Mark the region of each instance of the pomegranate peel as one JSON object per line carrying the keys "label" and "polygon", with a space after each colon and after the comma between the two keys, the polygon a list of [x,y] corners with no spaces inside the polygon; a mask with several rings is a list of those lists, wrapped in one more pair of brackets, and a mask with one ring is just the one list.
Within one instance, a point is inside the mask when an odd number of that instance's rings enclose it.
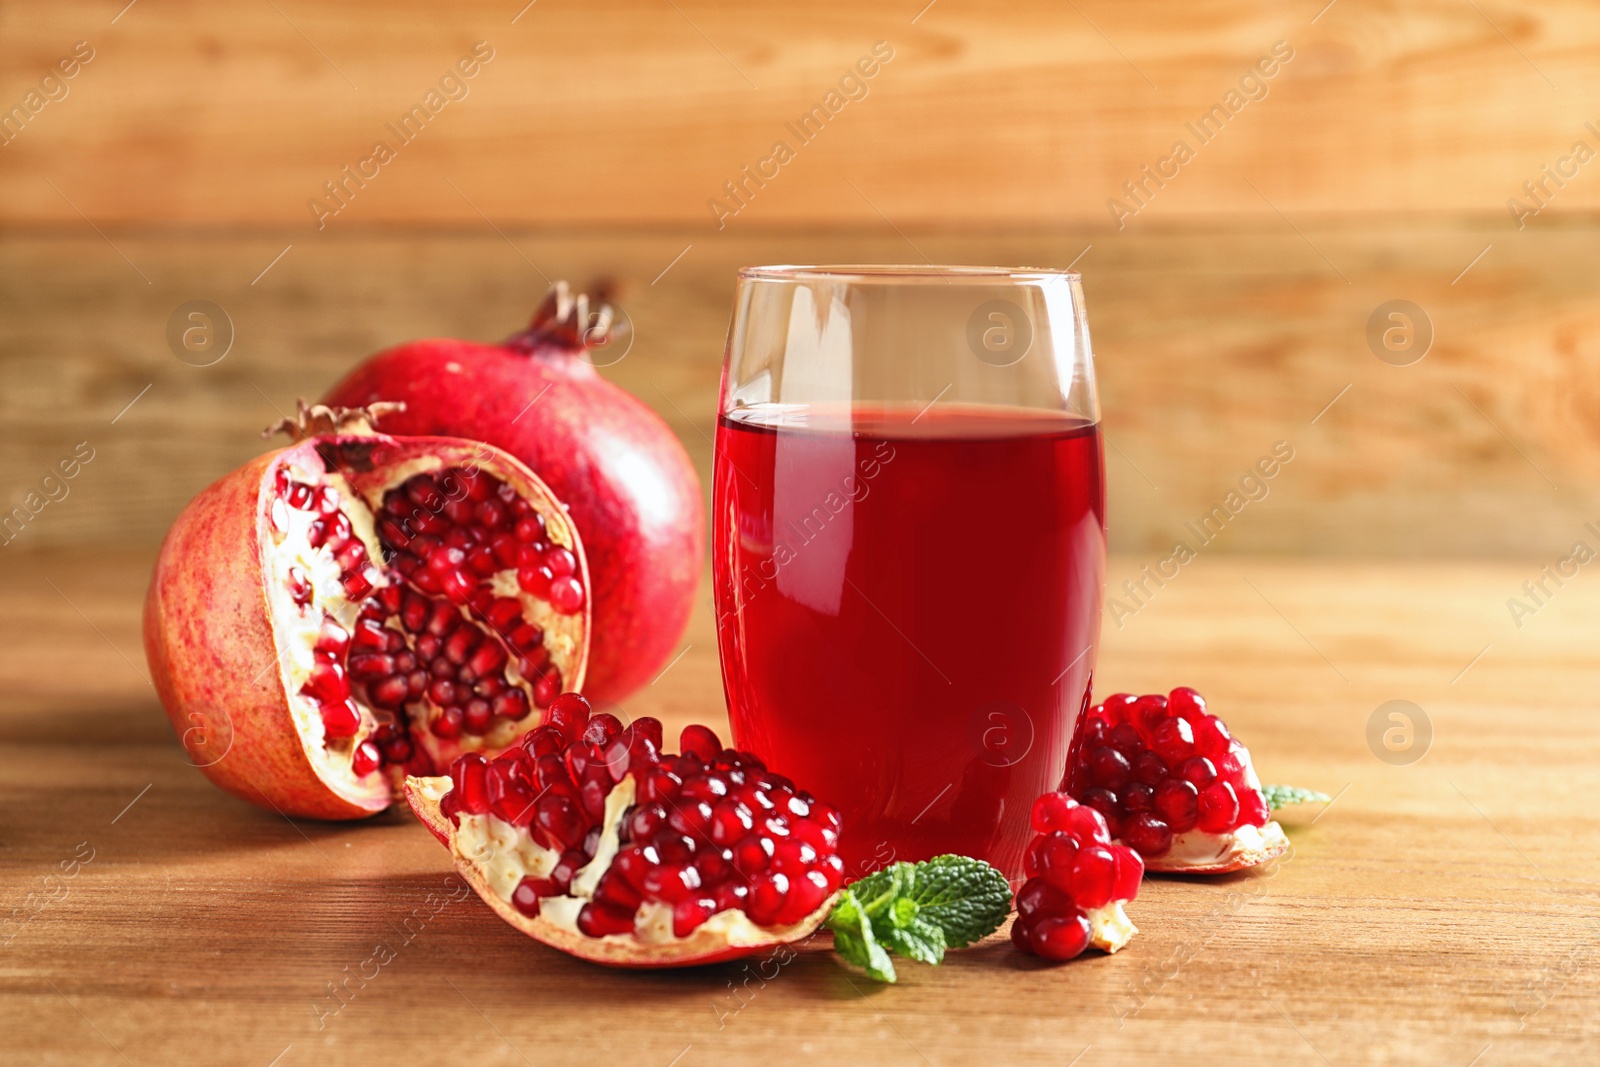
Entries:
{"label": "pomegranate peel", "polygon": [[676,435],[650,407],[599,376],[589,355],[620,331],[609,305],[573,293],[559,281],[540,303],[528,328],[498,345],[451,339],[420,339],[372,355],[329,391],[327,403],[351,405],[403,400],[407,410],[386,418],[384,427],[392,433],[457,435],[488,442],[522,459],[566,504],[582,536],[596,583],[587,591],[593,606],[592,642],[585,691],[596,701],[618,701],[653,678],[676,651],[697,591],[706,546],[702,496],[693,465]]}
{"label": "pomegranate peel", "polygon": [[[371,419],[393,412],[388,404],[364,412],[302,405],[297,419],[287,423],[300,442],[257,458],[203,490],[173,524],[158,559],[144,610],[144,643],[158,693],[185,746],[205,774],[228,792],[285,814],[332,819],[363,817],[387,808],[406,773],[430,773],[466,750],[497,751],[534,726],[530,713],[584,673],[589,625],[586,609],[567,610],[518,588],[516,552],[565,552],[574,584],[588,584],[579,537],[560,503],[526,466],[497,449],[453,438],[398,438],[376,433]],[[519,524],[539,538],[515,540]]]}
{"label": "pomegranate peel", "polygon": [[451,765],[449,778],[412,776],[405,784],[405,797],[427,827],[448,847],[458,871],[499,916],[529,937],[575,956],[614,967],[649,968],[685,966],[731,959],[806,937],[823,924],[837,900],[844,869],[837,855],[838,815],[748,754],[722,748],[714,732],[694,725],[683,732],[681,754],[662,753],[660,722],[644,717],[625,727],[610,714],[595,715],[584,697],[567,692],[544,711],[540,727],[493,761],[469,752]]}
{"label": "pomegranate peel", "polygon": [[1064,788],[1073,798],[1103,815],[1114,842],[1136,849],[1151,872],[1202,874],[1226,873],[1257,866],[1285,853],[1290,845],[1280,825],[1269,817],[1272,808],[1247,751],[1216,715],[1208,714],[1204,700],[1193,688],[1179,687],[1166,696],[1117,694],[1090,709],[1080,724],[1072,746]]}

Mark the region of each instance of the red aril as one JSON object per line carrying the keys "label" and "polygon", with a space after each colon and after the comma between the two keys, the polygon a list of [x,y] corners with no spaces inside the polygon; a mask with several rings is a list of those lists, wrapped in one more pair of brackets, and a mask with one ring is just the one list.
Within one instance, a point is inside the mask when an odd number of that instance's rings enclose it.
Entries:
{"label": "red aril", "polygon": [[1257,865],[1285,852],[1289,844],[1280,826],[1269,818],[1269,806],[1247,752],[1194,689],[1182,686],[1165,696],[1117,694],[1091,709],[1078,724],[1063,788],[1103,816],[1115,840],[1138,851],[1150,871],[1217,874]]}
{"label": "red aril", "polygon": [[1035,802],[1032,815],[1033,838],[1024,857],[1027,880],[1016,896],[1017,915],[1010,935],[1020,950],[1053,961],[1071,960],[1090,946],[1111,953],[1125,946],[1137,931],[1121,906],[1136,897],[1145,866],[1134,849],[1110,843],[1106,825],[1100,813],[1071,799],[1065,792],[1046,793]]}
{"label": "red aril", "polygon": [[358,818],[387,808],[406,773],[432,774],[466,751],[498,752],[534,726],[542,694],[583,679],[590,621],[519,587],[512,567],[472,566],[519,515],[539,517],[542,542],[572,553],[578,582],[589,580],[577,533],[557,498],[522,463],[495,448],[451,438],[397,438],[374,433],[370,419],[390,412],[387,404],[361,413],[301,405],[297,444],[259,457],[205,489],[176,520],[160,552],[145,607],[144,641],[158,693],[193,760],[219,787],[286,814],[320,818]]}
{"label": "red aril", "polygon": [[406,797],[423,822],[449,847],[459,872],[498,915],[530,937],[581,958],[614,966],[652,968],[708,963],[748,955],[765,947],[805,937],[820,926],[836,901],[845,868],[837,853],[839,815],[749,754],[724,748],[712,730],[696,725],[683,730],[679,754],[662,753],[662,724],[646,717],[625,726],[608,714],[593,715],[585,697],[565,692],[543,711],[540,726],[494,760],[467,753],[450,767],[449,777],[408,778]]}
{"label": "red aril", "polygon": [[[587,298],[558,283],[540,304],[528,329],[497,346],[447,338],[415,341],[373,355],[330,391],[326,403],[358,406],[380,400],[405,402],[406,411],[384,422],[393,433],[454,435],[484,440],[518,457],[537,473],[567,505],[582,537],[595,585],[574,581],[570,561],[560,552],[517,558],[523,585],[569,611],[591,604],[594,622],[586,691],[596,701],[618,701],[652,678],[676,650],[697,589],[705,549],[702,493],[693,468],[678,438],[648,406],[598,375],[588,353],[610,340],[612,310],[604,304],[592,311]],[[532,523],[517,522],[513,533],[519,542],[537,536]]]}

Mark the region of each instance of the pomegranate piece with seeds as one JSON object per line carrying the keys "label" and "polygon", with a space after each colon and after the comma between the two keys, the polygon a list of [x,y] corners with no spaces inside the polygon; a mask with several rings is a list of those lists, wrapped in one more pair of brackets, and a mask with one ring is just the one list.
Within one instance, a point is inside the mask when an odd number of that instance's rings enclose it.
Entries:
{"label": "pomegranate piece with seeds", "polygon": [[822,924],[838,896],[844,869],[837,852],[839,815],[749,754],[728,749],[704,726],[689,726],[680,737],[681,754],[663,753],[661,723],[646,717],[625,726],[610,714],[593,714],[586,698],[566,692],[541,713],[541,725],[496,759],[469,752],[451,765],[448,777],[408,778],[405,795],[420,819],[449,847],[459,872],[498,915],[529,936],[573,955],[612,966],[647,968],[701,964],[747,955],[770,945],[803,938]]}
{"label": "pomegranate piece with seeds", "polygon": [[[582,594],[589,578],[578,536],[561,503],[525,465],[493,447],[451,438],[400,438],[376,434],[370,423],[393,405],[358,412],[302,405],[298,422],[286,424],[302,441],[258,458],[204,490],[180,515],[162,547],[145,606],[145,645],[159,695],[196,764],[218,785],[248,800],[289,814],[323,818],[357,818],[388,808],[406,774],[432,774],[466,751],[499,752],[537,724],[532,713],[585,675],[589,621]],[[555,598],[520,581],[524,564],[555,559],[578,592]]]}
{"label": "pomegranate piece with seeds", "polygon": [[1115,840],[1138,851],[1151,872],[1220,873],[1256,866],[1285,852],[1289,843],[1279,824],[1269,818],[1270,807],[1247,751],[1216,716],[1208,713],[1204,699],[1190,687],[1179,687],[1166,696],[1117,694],[1091,709],[1081,723],[1073,742],[1064,788],[1082,804],[1102,814]]}
{"label": "pomegranate piece with seeds", "polygon": [[1097,810],[1080,804],[1064,792],[1041,795],[1032,809],[1032,826],[1036,833],[1025,854],[1026,881],[1016,897],[1017,917],[1011,929],[1011,940],[1021,951],[1055,961],[1071,960],[1090,947],[1113,953],[1125,946],[1137,930],[1121,907],[1136,897],[1145,865],[1135,850],[1112,842],[1105,819]]}

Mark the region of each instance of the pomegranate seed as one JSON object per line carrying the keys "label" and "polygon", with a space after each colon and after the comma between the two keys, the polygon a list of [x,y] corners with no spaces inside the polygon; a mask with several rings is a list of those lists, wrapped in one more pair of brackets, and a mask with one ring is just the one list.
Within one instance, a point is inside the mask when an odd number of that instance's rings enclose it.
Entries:
{"label": "pomegranate seed", "polygon": [[675,936],[681,938],[688,936],[720,909],[715,898],[692,896],[680,900],[673,908],[673,927]]}
{"label": "pomegranate seed", "polygon": [[1114,886],[1116,861],[1110,849],[1100,845],[1092,845],[1078,851],[1073,862],[1070,879],[1070,892],[1079,906],[1091,909],[1102,907],[1111,901]]}
{"label": "pomegranate seed", "polygon": [[1194,753],[1194,737],[1191,725],[1185,718],[1164,719],[1152,734],[1151,748],[1169,767],[1177,765]]}
{"label": "pomegranate seed", "polygon": [[455,604],[466,604],[478,588],[476,581],[466,570],[458,568],[447,572],[439,578],[439,584],[442,592],[449,601]]}
{"label": "pomegranate seed", "polygon": [[713,731],[703,725],[692,724],[684,728],[680,736],[680,751],[686,754],[694,754],[704,762],[709,763],[715,759],[722,749],[721,741]]}
{"label": "pomegranate seed", "polygon": [[1042,833],[1058,830],[1065,830],[1068,813],[1077,807],[1077,803],[1067,793],[1054,792],[1044,794],[1035,801],[1032,810],[1032,826],[1035,831]]}
{"label": "pomegranate seed", "polygon": [[576,804],[564,795],[553,793],[545,796],[539,800],[535,816],[537,825],[551,837],[568,845],[573,845],[581,841],[587,832],[587,822]]}
{"label": "pomegranate seed", "polygon": [[433,721],[430,728],[435,735],[447,739],[459,737],[463,729],[463,717],[460,707],[444,707]]}
{"label": "pomegranate seed", "polygon": [[518,626],[509,633],[508,642],[519,651],[528,652],[536,649],[542,653],[543,631],[537,626],[525,623]]}
{"label": "pomegranate seed", "polygon": [[350,637],[350,646],[353,652],[369,651],[382,652],[387,651],[389,631],[380,623],[369,620],[364,620],[357,623]]}
{"label": "pomegranate seed", "polygon": [[1172,834],[1168,824],[1156,816],[1146,812],[1132,817],[1123,825],[1122,839],[1125,844],[1145,856],[1160,856],[1171,848]]}
{"label": "pomegranate seed", "polygon": [[1216,779],[1217,775],[1216,768],[1209,758],[1201,756],[1195,756],[1184,761],[1178,768],[1178,773],[1181,778],[1192,783],[1199,789],[1203,789]]}
{"label": "pomegranate seed", "polygon": [[519,587],[528,594],[542,598],[547,598],[550,591],[551,577],[540,567],[524,567],[518,569],[517,576]]}
{"label": "pomegranate seed", "polygon": [[1270,809],[1264,796],[1259,790],[1247,789],[1239,795],[1240,813],[1237,825],[1249,825],[1263,828],[1270,819]]}
{"label": "pomegranate seed", "polygon": [[510,598],[495,598],[486,612],[486,618],[497,632],[506,633],[510,631],[522,622],[522,606],[517,600]]}
{"label": "pomegranate seed", "polygon": [[326,705],[341,702],[348,698],[350,691],[344,668],[337,663],[319,660],[313,667],[301,690],[318,703]]}
{"label": "pomegranate seed", "polygon": [[463,728],[466,733],[477,736],[487,733],[492,724],[493,714],[490,703],[482,698],[473,698],[465,703],[462,708]]}
{"label": "pomegranate seed", "polygon": [[1110,746],[1101,746],[1090,752],[1088,759],[1089,778],[1097,785],[1112,790],[1120,790],[1129,781],[1132,771],[1127,757]]}
{"label": "pomegranate seed", "polygon": [[752,922],[762,926],[773,925],[786,902],[790,887],[788,877],[781,873],[765,871],[752,877],[746,911]]}
{"label": "pomegranate seed", "polygon": [[1130,848],[1115,848],[1113,852],[1115,860],[1115,872],[1112,899],[1123,900],[1133,899],[1136,895],[1145,870],[1143,861],[1138,852]]}
{"label": "pomegranate seed", "polygon": [[1240,807],[1238,798],[1232,785],[1226,781],[1216,781],[1199,794],[1198,811],[1198,825],[1201,830],[1212,833],[1220,833],[1234,828],[1238,822]]}
{"label": "pomegranate seed", "polygon": [[535,684],[534,695],[534,703],[541,708],[548,708],[558,697],[561,691],[561,684],[559,672],[552,670],[539,678]]}
{"label": "pomegranate seed", "polygon": [[520,546],[513,535],[502,533],[492,538],[490,544],[496,563],[501,570],[518,566],[518,553]]}
{"label": "pomegranate seed", "polygon": [[564,693],[554,698],[548,705],[542,715],[541,724],[552,726],[560,731],[569,743],[578,739],[590,717],[591,707],[588,701],[578,693]]}
{"label": "pomegranate seed", "polygon": [[334,703],[323,704],[320,710],[326,736],[337,739],[353,737],[359,731],[361,716],[359,709],[350,701],[345,700]]}
{"label": "pomegranate seed", "polygon": [[610,909],[634,913],[645,899],[638,889],[613,868],[603,875],[596,887],[594,898],[596,902]]}
{"label": "pomegranate seed", "polygon": [[489,809],[487,790],[487,762],[480,753],[467,753],[451,766],[452,790],[458,793],[458,802],[462,811],[477,815],[486,814]]}
{"label": "pomegranate seed", "polygon": [[541,896],[535,879],[524,877],[513,892],[512,901],[513,906],[522,914],[531,918],[536,918],[540,914],[541,906]]}
{"label": "pomegranate seed", "polygon": [[376,706],[392,710],[400,708],[409,695],[405,677],[397,675],[389,675],[371,686],[368,691],[368,699]]}
{"label": "pomegranate seed", "polygon": [[1133,762],[1133,777],[1139,783],[1149,787],[1153,787],[1166,777],[1167,771],[1166,765],[1159,756],[1152,752],[1145,751],[1136,756]]}
{"label": "pomegranate seed", "polygon": [[493,715],[512,721],[519,721],[530,715],[531,709],[526,693],[519,688],[509,688],[496,695],[491,703]]}
{"label": "pomegranate seed", "polygon": [[1074,912],[1066,916],[1053,916],[1040,919],[1027,933],[1028,948],[1037,956],[1054,961],[1066,961],[1077,957],[1087,947],[1091,932],[1089,920],[1080,912]]}
{"label": "pomegranate seed", "polygon": [[583,586],[574,576],[556,577],[549,585],[547,597],[552,606],[561,614],[573,614],[582,609],[585,599]]}
{"label": "pomegranate seed", "polygon": [[545,539],[545,524],[541,516],[534,514],[526,514],[516,522],[514,532],[516,539],[525,544],[541,542]]}
{"label": "pomegranate seed", "polygon": [[302,570],[297,567],[290,567],[287,576],[287,587],[294,602],[300,606],[304,606],[310,603],[312,596],[312,586]]}
{"label": "pomegranate seed", "polygon": [[778,915],[778,923],[791,924],[799,922],[821,906],[829,893],[824,875],[816,871],[809,871],[791,879],[791,886],[787,902]]}
{"label": "pomegranate seed", "polygon": [[395,671],[395,658],[386,654],[353,654],[348,661],[349,676],[354,679],[371,679],[380,678],[387,679]]}
{"label": "pomegranate seed", "polygon": [[1169,826],[1174,834],[1184,833],[1195,826],[1199,813],[1199,789],[1190,781],[1177,778],[1168,778],[1155,788],[1153,800],[1155,811]]}
{"label": "pomegranate seed", "polygon": [[622,724],[615,716],[608,713],[599,713],[591,717],[582,734],[581,739],[588,744],[605,747],[622,731]]}
{"label": "pomegranate seed", "polygon": [[381,765],[382,755],[377,745],[369,740],[357,745],[352,756],[352,773],[359,777],[367,775]]}
{"label": "pomegranate seed", "polygon": [[559,578],[573,575],[577,568],[577,561],[575,556],[569,549],[559,546],[554,546],[543,552],[541,561],[545,570],[554,578]]}
{"label": "pomegranate seed", "polygon": [[503,502],[491,498],[479,502],[474,511],[474,517],[478,523],[491,530],[496,530],[506,525],[509,518],[509,514]]}
{"label": "pomegranate seed", "polygon": [[1173,715],[1188,718],[1192,721],[1206,713],[1206,703],[1202,696],[1193,688],[1185,686],[1173,689],[1168,696],[1168,705]]}
{"label": "pomegranate seed", "polygon": [[578,930],[586,936],[595,938],[630,933],[634,927],[634,920],[631,912],[625,912],[590,903],[583,906],[577,920]]}
{"label": "pomegranate seed", "polygon": [[1019,918],[1030,923],[1039,917],[1049,913],[1061,911],[1071,906],[1071,898],[1063,891],[1043,881],[1035,879],[1026,883],[1016,896],[1016,905]]}

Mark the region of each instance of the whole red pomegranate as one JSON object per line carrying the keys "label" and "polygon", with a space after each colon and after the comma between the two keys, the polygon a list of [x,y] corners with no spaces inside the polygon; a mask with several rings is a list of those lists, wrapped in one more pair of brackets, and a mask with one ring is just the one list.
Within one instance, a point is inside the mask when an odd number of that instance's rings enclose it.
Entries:
{"label": "whole red pomegranate", "polygon": [[587,570],[578,534],[561,504],[524,464],[489,445],[442,437],[399,438],[376,434],[369,421],[394,405],[357,412],[302,405],[298,423],[286,424],[304,440],[257,458],[206,488],[180,514],[162,546],[145,605],[143,637],[156,689],[191,758],[215,784],[247,800],[286,814],[329,819],[368,816],[391,805],[406,774],[434,774],[465,752],[497,754],[538,723],[533,710],[551,705],[565,686],[582,684],[588,647]]}
{"label": "whole red pomegranate", "polygon": [[604,304],[592,313],[587,299],[558,282],[540,304],[528,329],[497,345],[450,339],[419,340],[381,352],[364,362],[328,393],[325,403],[353,407],[380,401],[404,401],[407,410],[385,421],[385,430],[400,434],[441,434],[483,440],[516,456],[534,470],[568,506],[585,544],[595,583],[590,593],[594,625],[586,691],[595,701],[618,701],[651,679],[671,655],[684,630],[698,586],[705,548],[701,490],[689,458],[673,433],[649,407],[599,376],[586,353],[610,337],[613,311]]}
{"label": "whole red pomegranate", "polygon": [[626,726],[609,713],[592,714],[587,699],[567,692],[542,712],[542,725],[492,761],[470,752],[452,764],[448,777],[411,777],[404,786],[411,808],[450,850],[458,871],[500,917],[530,937],[580,958],[618,967],[655,968],[704,964],[746,955],[808,936],[825,921],[838,897],[845,868],[837,853],[840,815],[750,754],[724,748],[714,731],[692,724],[680,734],[681,754],[664,753],[662,723],[646,716]]}

